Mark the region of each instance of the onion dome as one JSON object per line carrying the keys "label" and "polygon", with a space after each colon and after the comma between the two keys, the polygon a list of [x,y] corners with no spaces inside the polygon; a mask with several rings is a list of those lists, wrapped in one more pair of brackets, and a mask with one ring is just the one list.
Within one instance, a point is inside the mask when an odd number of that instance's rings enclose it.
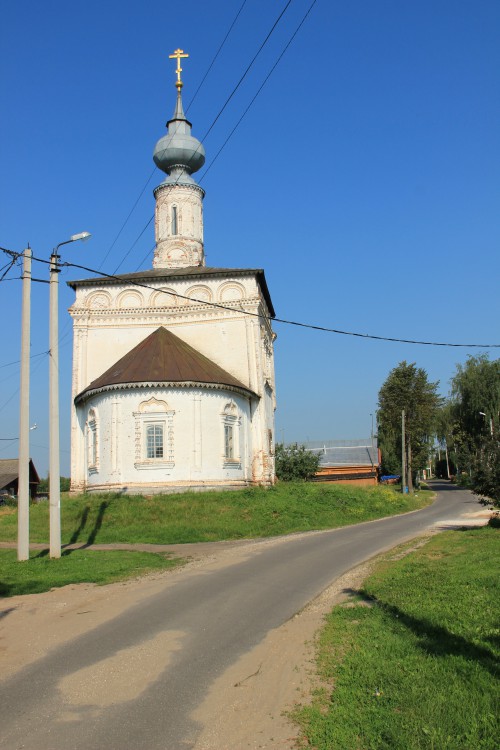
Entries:
{"label": "onion dome", "polygon": [[197,184],[190,174],[199,170],[205,162],[205,151],[200,141],[191,135],[191,123],[187,120],[183,110],[182,100],[180,87],[178,87],[177,100],[173,118],[167,122],[168,133],[158,141],[155,147],[153,157],[155,164],[170,176],[162,184]]}

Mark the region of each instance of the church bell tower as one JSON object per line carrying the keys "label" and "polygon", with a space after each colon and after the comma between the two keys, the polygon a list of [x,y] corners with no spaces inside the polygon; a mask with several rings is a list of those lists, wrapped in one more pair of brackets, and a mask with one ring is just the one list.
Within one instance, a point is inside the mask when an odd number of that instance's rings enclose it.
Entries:
{"label": "church bell tower", "polygon": [[177,101],[172,119],[167,122],[167,133],[156,143],[153,158],[157,167],[167,174],[167,178],[153,191],[156,201],[155,216],[155,249],[152,268],[176,268],[205,266],[203,239],[203,203],[204,192],[191,175],[202,167],[205,162],[205,153],[202,143],[191,135],[191,123],[187,120],[183,110],[181,91],[183,84],[181,77],[181,59],[189,56],[178,48],[169,58],[177,59],[176,75]]}

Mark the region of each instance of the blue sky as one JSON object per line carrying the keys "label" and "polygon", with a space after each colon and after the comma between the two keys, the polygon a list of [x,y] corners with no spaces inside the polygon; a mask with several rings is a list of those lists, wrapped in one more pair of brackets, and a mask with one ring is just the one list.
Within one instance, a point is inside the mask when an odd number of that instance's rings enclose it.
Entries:
{"label": "blue sky", "polygon": [[[208,266],[264,267],[278,317],[345,330],[398,338],[463,343],[500,343],[499,246],[500,4],[495,0],[358,1],[350,4],[319,0],[238,129],[201,182],[205,190],[205,246]],[[76,232],[90,230],[93,239],[64,248],[64,259],[112,273],[151,268],[154,231],[151,224],[130,250],[154,211],[153,189],[163,178],[156,170],[117,242],[112,244],[154,168],[152,151],[175,107],[174,64],[167,56],[179,46],[191,55],[184,63],[184,103],[187,107],[241,5],[243,0],[180,3],[31,0],[6,4],[2,13],[1,126],[0,245],[20,252],[29,241],[36,256],[48,259],[52,248]],[[457,363],[482,350],[417,346],[360,339],[276,324],[277,436],[286,440],[368,437],[379,390],[389,371],[404,359],[423,366],[445,395]],[[194,135],[202,139],[287,1],[247,0],[222,50],[188,112]],[[311,5],[311,0],[294,0],[204,144],[209,165]],[[19,358],[21,283],[15,268],[0,285],[3,324],[0,363],[0,439],[18,436],[18,365],[8,365]],[[69,474],[71,329],[66,311],[74,295],[64,281],[88,275],[71,269],[61,274],[61,472]],[[32,454],[42,476],[48,469],[48,356],[33,358],[31,397]],[[48,285],[32,285],[32,354],[48,351]],[[16,456],[16,442],[0,441],[0,457]],[[32,275],[47,278],[47,267],[36,263]],[[9,260],[0,252],[0,268]]]}

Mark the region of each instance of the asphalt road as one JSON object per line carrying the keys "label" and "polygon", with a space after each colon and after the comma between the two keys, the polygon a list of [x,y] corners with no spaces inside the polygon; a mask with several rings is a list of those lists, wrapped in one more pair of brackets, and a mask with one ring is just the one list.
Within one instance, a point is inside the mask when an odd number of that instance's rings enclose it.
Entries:
{"label": "asphalt road", "polygon": [[[262,640],[270,630],[283,624],[343,573],[378,553],[449,519],[478,510],[480,506],[471,493],[437,482],[438,498],[432,506],[417,512],[317,534],[293,536],[283,543],[262,545],[244,561],[207,571],[202,568],[168,586],[160,593],[129,609],[113,620],[67,643],[0,684],[0,749],[5,750],[101,750],[106,747],[116,750],[178,750],[192,748],[200,728],[190,717],[193,710],[201,703],[211,684],[225,669]],[[128,701],[109,701],[98,709],[91,702],[68,705],[66,692],[61,687],[73,675],[84,674],[86,669],[127,649],[135,650],[169,632],[178,640],[178,646],[141,692]],[[134,681],[133,659],[127,676],[132,686]],[[104,687],[96,684],[96,694]]]}

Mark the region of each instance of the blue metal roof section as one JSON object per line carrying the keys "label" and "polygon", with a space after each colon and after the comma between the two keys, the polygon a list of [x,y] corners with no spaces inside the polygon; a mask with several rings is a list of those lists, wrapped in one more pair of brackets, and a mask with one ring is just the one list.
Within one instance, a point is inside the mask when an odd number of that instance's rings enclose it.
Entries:
{"label": "blue metal roof section", "polygon": [[202,190],[191,176],[192,173],[197,171],[205,164],[205,151],[201,142],[191,135],[191,124],[187,119],[184,113],[181,92],[179,87],[173,118],[167,122],[167,134],[160,138],[155,147],[153,157],[154,161],[158,168],[169,175],[162,185],[174,185],[183,184],[198,187]]}

